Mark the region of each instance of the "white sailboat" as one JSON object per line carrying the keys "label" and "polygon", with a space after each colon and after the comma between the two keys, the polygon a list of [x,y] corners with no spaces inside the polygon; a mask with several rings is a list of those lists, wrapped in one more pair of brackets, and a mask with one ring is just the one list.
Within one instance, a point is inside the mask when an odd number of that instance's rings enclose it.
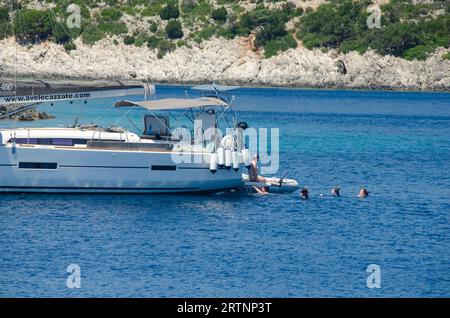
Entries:
{"label": "white sailboat", "polygon": [[[182,142],[182,136],[176,136],[170,122],[171,117],[159,113],[180,109],[189,120],[201,119],[201,131],[217,129],[219,121],[224,118],[231,108],[231,103],[223,98],[214,85],[213,96],[185,99],[145,100],[141,102],[120,101],[115,104],[116,107],[137,107],[146,109],[149,113],[144,116],[144,133],[140,135],[118,127],[104,128],[93,126],[82,126],[67,128],[32,128],[0,129],[0,192],[75,193],[156,193],[217,192],[240,187],[242,183],[242,174],[243,158],[249,158],[247,150],[242,148],[242,142],[238,140],[239,134],[232,134],[221,138],[214,134],[207,140],[202,138],[199,142]],[[43,102],[77,99],[87,100],[99,97],[121,96],[149,91],[137,83],[104,82],[78,83],[68,90],[67,83],[42,81],[23,83],[22,87],[16,86],[17,81],[0,82],[0,86],[12,90],[15,94],[0,93],[0,103],[15,103],[26,104],[19,111],[34,107]],[[192,158],[187,162],[174,160],[178,156]]]}

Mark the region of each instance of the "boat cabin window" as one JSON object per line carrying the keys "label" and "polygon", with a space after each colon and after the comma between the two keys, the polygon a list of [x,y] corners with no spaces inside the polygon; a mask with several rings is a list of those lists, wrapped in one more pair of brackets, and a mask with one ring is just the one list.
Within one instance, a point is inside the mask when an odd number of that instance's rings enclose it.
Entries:
{"label": "boat cabin window", "polygon": [[19,169],[36,169],[53,170],[57,169],[57,163],[37,162],[19,162]]}
{"label": "boat cabin window", "polygon": [[148,115],[144,117],[144,123],[145,127],[144,134],[146,136],[157,138],[159,138],[162,136],[170,136],[170,130],[168,129],[169,125],[169,118],[164,116],[163,116]]}
{"label": "boat cabin window", "polygon": [[[16,143],[21,144],[45,145],[69,146],[73,146],[76,144],[87,144],[87,140],[85,139],[60,138],[16,138]],[[9,142],[11,143],[13,142],[12,138]]]}

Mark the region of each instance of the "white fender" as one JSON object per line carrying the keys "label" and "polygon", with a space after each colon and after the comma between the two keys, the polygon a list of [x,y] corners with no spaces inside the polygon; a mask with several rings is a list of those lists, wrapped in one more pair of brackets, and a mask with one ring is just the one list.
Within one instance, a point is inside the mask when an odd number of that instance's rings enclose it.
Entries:
{"label": "white fender", "polygon": [[238,171],[239,169],[240,164],[239,161],[238,157],[238,153],[237,151],[233,151],[232,154],[232,160],[233,166],[233,170]]}
{"label": "white fender", "polygon": [[239,164],[243,164],[243,156],[241,152],[238,152],[238,160]]}
{"label": "white fender", "polygon": [[242,152],[243,162],[245,166],[245,167],[249,168],[251,166],[250,153],[249,149],[243,149]]}
{"label": "white fender", "polygon": [[230,149],[226,149],[225,152],[225,165],[226,169],[230,169],[232,165],[232,153]]}
{"label": "white fender", "polygon": [[225,153],[224,148],[221,147],[217,149],[218,159],[218,164],[221,168],[222,167],[225,165]]}
{"label": "white fender", "polygon": [[213,174],[217,171],[218,167],[218,154],[214,153],[213,152],[210,156],[210,170]]}

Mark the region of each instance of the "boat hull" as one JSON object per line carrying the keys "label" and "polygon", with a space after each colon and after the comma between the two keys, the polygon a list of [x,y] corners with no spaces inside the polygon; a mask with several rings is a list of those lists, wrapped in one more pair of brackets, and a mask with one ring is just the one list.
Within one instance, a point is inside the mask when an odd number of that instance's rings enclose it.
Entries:
{"label": "boat hull", "polygon": [[213,174],[209,168],[209,164],[201,161],[204,154],[196,154],[192,156],[192,163],[174,163],[171,152],[109,150],[91,149],[75,149],[68,147],[13,145],[0,145],[0,192],[33,193],[170,193],[218,192],[242,186],[241,169],[235,171],[231,169],[219,169]]}

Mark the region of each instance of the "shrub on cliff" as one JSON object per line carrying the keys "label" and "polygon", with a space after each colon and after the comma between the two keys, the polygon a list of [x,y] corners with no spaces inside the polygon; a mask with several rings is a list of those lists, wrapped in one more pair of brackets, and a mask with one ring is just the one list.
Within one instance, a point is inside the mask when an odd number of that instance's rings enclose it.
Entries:
{"label": "shrub on cliff", "polygon": [[158,24],[154,21],[152,21],[149,26],[149,31],[153,33],[156,33],[158,30]]}
{"label": "shrub on cliff", "polygon": [[170,39],[178,39],[183,37],[183,33],[181,24],[179,21],[175,20],[170,20],[172,21],[169,21],[165,29],[167,37]]}
{"label": "shrub on cliff", "polygon": [[68,52],[73,51],[71,50],[76,50],[76,46],[73,42],[69,42],[64,44],[64,49]]}
{"label": "shrub on cliff", "polygon": [[211,18],[211,14],[214,9],[213,5],[212,5],[211,1],[205,0],[200,0],[193,3],[189,3],[183,2],[181,6],[181,15],[185,24],[191,26],[200,21],[206,23]]}
{"label": "shrub on cliff", "polygon": [[69,29],[63,24],[59,22],[55,22],[53,26],[52,33],[52,38],[56,43],[60,44],[64,44],[70,42],[72,39]]}
{"label": "shrub on cliff", "polygon": [[165,20],[176,19],[180,16],[180,12],[177,6],[172,4],[168,4],[160,11],[160,15],[161,19]]}
{"label": "shrub on cliff", "polygon": [[83,31],[81,37],[83,42],[87,44],[93,44],[100,40],[104,37],[104,33],[101,32],[95,24],[89,24]]}
{"label": "shrub on cliff", "polygon": [[5,7],[0,7],[0,23],[4,22],[8,22],[9,20],[9,10]]}
{"label": "shrub on cliff", "polygon": [[243,14],[235,28],[235,32],[239,35],[247,36],[252,32],[256,33],[255,45],[258,47],[264,47],[268,42],[280,39],[286,36],[287,32],[285,28],[285,24],[290,18],[288,11],[278,10],[271,10],[264,7],[259,7],[254,10]]}
{"label": "shrub on cliff", "polygon": [[158,44],[161,39],[153,35],[149,37],[147,43],[147,47],[151,49],[156,49],[158,46]]}
{"label": "shrub on cliff", "polygon": [[431,54],[432,49],[425,45],[419,45],[417,46],[409,49],[405,51],[402,55],[405,59],[410,60],[415,60],[413,59],[421,60],[425,60],[428,56],[430,52]]}
{"label": "shrub on cliff", "polygon": [[12,33],[12,27],[10,23],[6,22],[0,22],[0,40],[1,40],[11,35]]}
{"label": "shrub on cliff", "polygon": [[17,14],[14,24],[15,33],[19,41],[24,42],[33,42],[45,40],[49,38],[52,35],[53,31],[52,27],[55,21],[50,11],[43,11],[32,9],[28,10],[20,10]]}
{"label": "shrub on cliff", "polygon": [[228,14],[228,13],[225,7],[221,7],[212,11],[212,18],[216,21],[224,22],[227,20]]}
{"label": "shrub on cliff", "polygon": [[31,10],[24,9],[17,12],[16,18],[14,21],[14,30],[19,42],[30,43],[42,41],[50,39],[57,43],[62,44],[70,42],[72,37],[67,27],[62,23],[57,21],[51,11],[47,10],[39,10],[29,9]]}
{"label": "shrub on cliff", "polygon": [[416,24],[414,23],[408,24],[399,23],[395,24],[389,25],[375,33],[375,35],[370,38],[368,45],[382,55],[389,55],[400,56],[407,50],[415,47],[421,44],[420,35]]}
{"label": "shrub on cliff", "polygon": [[295,48],[297,47],[297,43],[293,36],[289,33],[288,34],[284,36],[267,42],[264,47],[264,54],[265,58],[269,58],[278,54],[283,51],[285,51],[291,48]]}
{"label": "shrub on cliff", "polygon": [[247,36],[251,33],[256,33],[254,45],[265,49],[265,57],[271,57],[281,51],[296,47],[297,43],[293,37],[287,31],[285,25],[291,18],[300,14],[292,4],[288,3],[280,9],[269,9],[260,5],[254,10],[244,13],[240,18],[238,22],[231,25],[230,30],[233,34]]}
{"label": "shrub on cliff", "polygon": [[289,1],[284,4],[283,4],[281,9],[284,13],[290,17],[295,17],[303,15],[304,12],[302,7],[297,8],[295,4],[295,3]]}
{"label": "shrub on cliff", "polygon": [[7,8],[1,7],[0,8],[0,40],[10,35],[12,31],[12,28],[10,23],[9,22],[9,12]]}
{"label": "shrub on cliff", "polygon": [[439,3],[413,4],[402,1],[393,0],[387,4],[381,7],[383,13],[381,21],[381,27],[369,29],[366,22],[368,16],[365,3],[346,0],[332,3],[319,6],[317,11],[309,13],[301,18],[298,36],[303,42],[305,47],[311,49],[315,47],[330,48],[337,48],[344,53],[353,50],[363,53],[370,48],[382,55],[392,55],[405,58],[409,60],[415,59],[423,60],[438,47],[448,47],[450,43],[450,17],[449,13],[434,14],[435,10],[443,6]]}
{"label": "shrub on cliff", "polygon": [[303,40],[305,47],[310,49],[314,47],[322,47],[337,48],[346,40],[360,36],[362,32],[367,32],[368,28],[366,22],[368,14],[365,12],[366,6],[362,3],[348,0],[341,3],[333,3],[321,5],[316,11],[310,12],[301,18],[300,30],[298,34],[299,38]]}
{"label": "shrub on cliff", "polygon": [[157,58],[160,59],[164,57],[164,55],[170,52],[176,48],[176,45],[173,43],[169,41],[162,39],[158,42],[158,49]]}
{"label": "shrub on cliff", "polygon": [[123,41],[125,45],[130,45],[134,44],[135,40],[136,39],[132,36],[125,36],[125,37]]}
{"label": "shrub on cliff", "polygon": [[112,21],[117,21],[121,18],[123,14],[119,9],[113,8],[106,8],[100,11],[100,13],[101,17]]}

